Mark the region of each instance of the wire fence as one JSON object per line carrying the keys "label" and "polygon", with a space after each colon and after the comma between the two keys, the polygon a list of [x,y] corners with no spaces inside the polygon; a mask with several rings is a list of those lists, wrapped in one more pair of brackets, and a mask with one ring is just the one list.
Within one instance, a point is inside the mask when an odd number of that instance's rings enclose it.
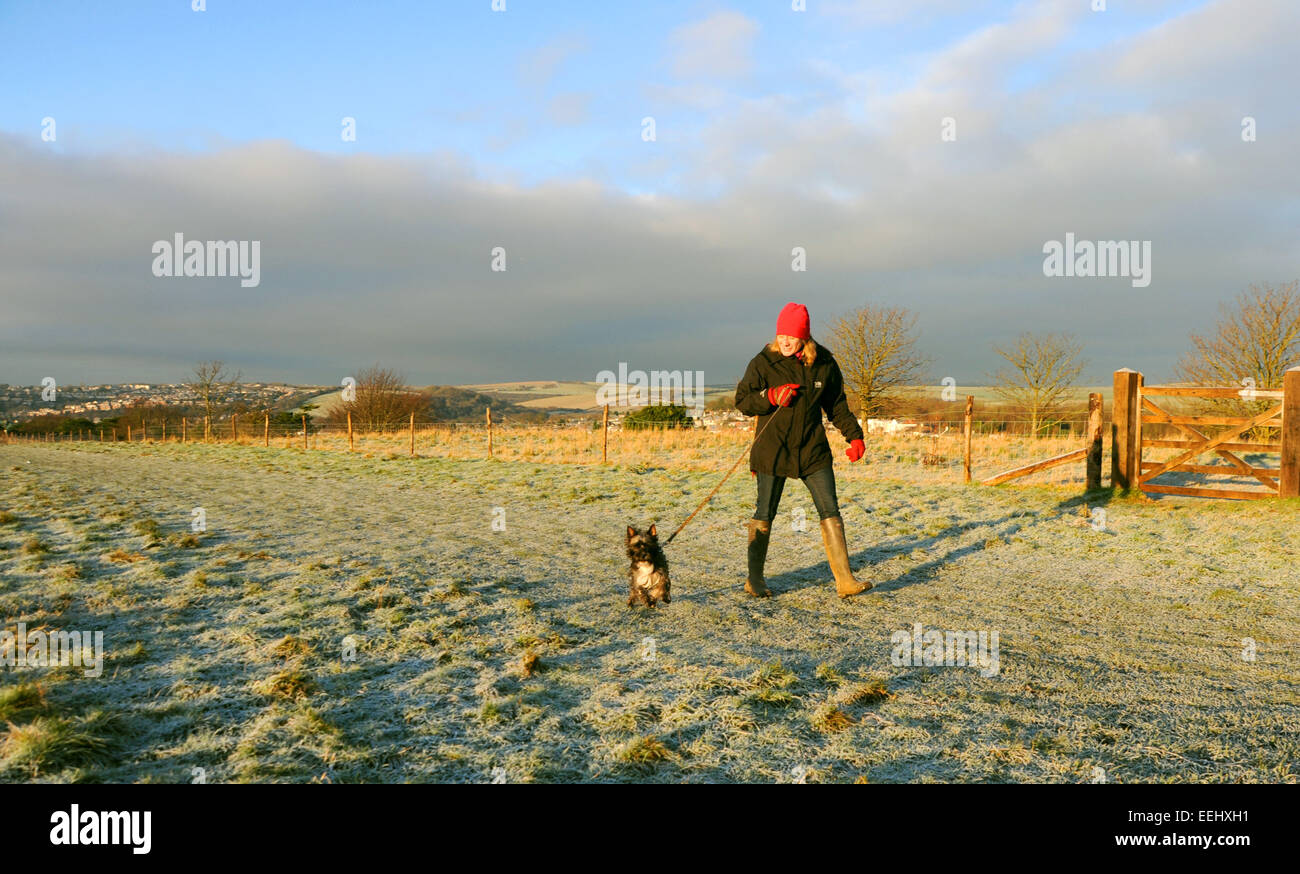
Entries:
{"label": "wire fence", "polygon": [[[201,420],[79,429],[61,433],[6,435],[5,441],[54,444],[103,443],[240,448],[267,448],[284,451],[353,453],[361,457],[481,460],[616,466],[636,471],[663,468],[713,471],[728,468],[753,440],[753,418],[740,422],[741,427],[652,428],[641,430],[606,430],[586,424],[546,425],[506,422],[407,422],[405,427],[362,431],[328,423],[288,424],[267,421],[248,422],[242,417],[236,421],[218,421],[205,428]],[[847,466],[853,475],[885,475],[911,481],[963,481],[967,443],[960,421],[948,422],[952,427],[923,432],[867,433],[865,463]],[[1028,437],[1029,422],[991,421],[972,423],[972,463],[977,479],[1034,459],[1077,447],[1081,438],[1066,434]],[[1082,482],[1083,465],[1073,465],[1035,479],[1040,482]],[[836,463],[846,465],[842,440],[828,428]]]}

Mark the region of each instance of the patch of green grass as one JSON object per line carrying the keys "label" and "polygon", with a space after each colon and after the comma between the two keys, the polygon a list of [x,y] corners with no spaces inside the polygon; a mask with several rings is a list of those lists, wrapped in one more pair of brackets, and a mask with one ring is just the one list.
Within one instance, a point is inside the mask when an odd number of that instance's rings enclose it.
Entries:
{"label": "patch of green grass", "polygon": [[481,706],[478,712],[478,718],[481,723],[488,725],[503,722],[514,717],[514,709],[508,701],[492,700],[486,700]]}
{"label": "patch of green grass", "polygon": [[777,660],[767,663],[750,678],[747,684],[751,690],[745,701],[754,704],[762,704],[783,708],[792,706],[799,700],[788,690],[799,682],[797,676]]}
{"label": "patch of green grass", "polygon": [[815,677],[822,682],[831,686],[841,686],[844,682],[844,677],[834,668],[828,664],[823,662],[816,667],[815,672]]}
{"label": "patch of green grass", "polygon": [[797,684],[798,680],[797,676],[779,661],[767,662],[756,674],[751,677],[750,682],[757,687],[773,689],[787,688]]}
{"label": "patch of green grass", "polygon": [[42,687],[33,683],[21,683],[16,685],[0,688],[0,723],[15,723],[29,718],[47,707]]}
{"label": "patch of green grass", "polygon": [[634,739],[619,749],[617,756],[620,761],[643,768],[651,767],[671,759],[671,750],[658,739],[652,736],[643,736]]}
{"label": "patch of green grass", "polygon": [[124,662],[132,663],[144,660],[148,657],[148,651],[143,641],[137,640],[119,654],[115,656],[116,659]]}
{"label": "patch of green grass", "polygon": [[39,717],[27,724],[11,726],[0,751],[5,766],[26,769],[34,775],[44,772],[57,772],[72,766],[110,763],[126,735],[124,721],[118,715],[96,710],[85,715],[72,718],[56,717]]}

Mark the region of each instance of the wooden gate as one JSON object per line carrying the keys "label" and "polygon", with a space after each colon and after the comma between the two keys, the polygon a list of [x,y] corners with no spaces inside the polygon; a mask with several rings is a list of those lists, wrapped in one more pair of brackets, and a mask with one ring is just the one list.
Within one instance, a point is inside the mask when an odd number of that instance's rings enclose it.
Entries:
{"label": "wooden gate", "polygon": [[[1151,493],[1237,499],[1253,499],[1300,496],[1300,367],[1286,373],[1283,391],[1177,386],[1144,386],[1142,374],[1128,369],[1115,372],[1115,397],[1113,427],[1112,479],[1115,485]],[[1268,408],[1253,416],[1189,416],[1172,413],[1150,400],[1154,397],[1267,400]],[[1193,487],[1152,482],[1171,471],[1249,477],[1267,488],[1259,489]],[[1280,467],[1259,467],[1251,465],[1236,453],[1280,453]],[[1178,432],[1179,439],[1157,439],[1143,434],[1145,424],[1170,426]],[[1143,449],[1166,448],[1182,450],[1165,461],[1143,461]],[[1258,428],[1277,428],[1281,438],[1277,441],[1252,442],[1247,435]],[[1197,457],[1212,452],[1227,464],[1197,464]],[[1224,428],[1212,437],[1203,431],[1204,427]]]}

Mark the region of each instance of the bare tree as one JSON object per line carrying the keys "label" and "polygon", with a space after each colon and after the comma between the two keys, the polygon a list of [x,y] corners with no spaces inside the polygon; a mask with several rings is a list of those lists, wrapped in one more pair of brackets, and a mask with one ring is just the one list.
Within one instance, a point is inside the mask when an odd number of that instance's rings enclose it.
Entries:
{"label": "bare tree", "polygon": [[916,315],[905,309],[866,305],[829,320],[825,346],[831,349],[844,377],[846,393],[857,402],[859,416],[866,418],[876,416],[900,401],[899,389],[916,382],[920,370],[929,362],[916,351]]}
{"label": "bare tree", "polygon": [[333,421],[342,422],[350,412],[354,427],[364,431],[379,431],[402,426],[408,421],[411,413],[420,413],[428,408],[429,400],[428,395],[408,388],[402,375],[393,370],[376,365],[357,372],[354,399],[335,406],[328,417]]}
{"label": "bare tree", "polygon": [[185,384],[188,389],[197,396],[204,411],[204,437],[208,440],[211,425],[214,415],[219,414],[224,406],[229,403],[242,376],[241,373],[230,374],[221,360],[199,362],[194,368],[194,380]]}
{"label": "bare tree", "polygon": [[[1255,416],[1277,402],[1250,397],[1250,390],[1281,390],[1285,371],[1300,363],[1300,283],[1293,281],[1280,286],[1253,284],[1240,294],[1233,305],[1224,304],[1213,336],[1191,335],[1193,350],[1184,356],[1176,370],[1180,381],[1203,386],[1240,387],[1241,399],[1207,399],[1192,405],[1201,410],[1237,416]],[[1250,431],[1252,439],[1266,440],[1272,436],[1267,426]]]}
{"label": "bare tree", "polygon": [[1282,286],[1252,285],[1238,296],[1235,306],[1223,305],[1215,334],[1209,337],[1192,334],[1193,351],[1184,357],[1178,367],[1179,379],[1193,384],[1213,386],[1250,386],[1245,380],[1253,380],[1255,389],[1280,390],[1286,370],[1300,363],[1300,283],[1293,281]]}
{"label": "bare tree", "polygon": [[995,393],[1007,401],[1025,409],[1030,417],[1031,435],[1037,436],[1044,419],[1060,407],[1062,400],[1072,387],[1086,365],[1079,357],[1082,349],[1069,334],[1035,334],[1021,333],[1012,347],[994,346],[994,351],[1007,361],[1007,365],[997,371],[992,378]]}

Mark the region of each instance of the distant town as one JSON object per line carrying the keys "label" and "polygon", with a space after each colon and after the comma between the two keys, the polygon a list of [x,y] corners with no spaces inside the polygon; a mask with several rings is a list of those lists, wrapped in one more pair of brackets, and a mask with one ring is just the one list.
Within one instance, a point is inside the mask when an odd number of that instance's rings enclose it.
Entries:
{"label": "distant town", "polygon": [[[16,386],[0,383],[0,425],[17,424],[45,416],[78,417],[97,423],[136,407],[147,406],[155,408],[187,408],[199,403],[199,396],[185,384],[126,383],[116,384],[53,386]],[[323,390],[317,387],[301,387],[284,384],[240,383],[230,388],[230,401],[250,408],[288,410]]]}

